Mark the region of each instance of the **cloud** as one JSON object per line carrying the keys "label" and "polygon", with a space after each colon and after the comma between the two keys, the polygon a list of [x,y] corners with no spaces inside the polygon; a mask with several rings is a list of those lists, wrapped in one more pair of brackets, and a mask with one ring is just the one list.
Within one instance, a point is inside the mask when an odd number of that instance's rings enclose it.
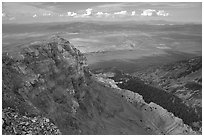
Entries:
{"label": "cloud", "polygon": [[154,11],[155,13],[156,11],[157,10],[148,9],[147,10],[143,10],[143,13],[142,11],[141,16],[152,16]]}
{"label": "cloud", "polygon": [[131,16],[133,16],[137,13],[135,11],[132,11]]}
{"label": "cloud", "polygon": [[73,12],[67,12],[67,16],[71,16],[72,17],[77,15],[77,13]]}
{"label": "cloud", "polygon": [[97,12],[96,15],[100,15],[98,16],[105,14],[102,12]]}
{"label": "cloud", "polygon": [[119,11],[121,12],[116,12],[113,14],[118,15],[126,15],[127,13],[127,11]]}
{"label": "cloud", "polygon": [[85,17],[90,17],[91,14],[92,16],[92,10],[94,9],[88,8],[87,10],[86,8],[86,13],[73,16],[77,18],[82,17],[82,18]]}
{"label": "cloud", "polygon": [[161,16],[169,16],[169,13],[163,10],[158,10],[150,9],[146,9],[148,10],[143,10],[143,13],[142,11],[141,16],[154,16],[152,15]]}
{"label": "cloud", "polygon": [[109,13],[98,12],[95,14],[99,17],[104,16],[109,16],[110,14]]}
{"label": "cloud", "polygon": [[43,13],[43,16],[51,16],[51,13]]}
{"label": "cloud", "polygon": [[86,10],[86,14],[84,14],[88,16],[92,14],[92,10],[94,9],[89,8],[87,9]]}
{"label": "cloud", "polygon": [[6,15],[6,13],[2,13],[2,17],[5,17]]}
{"label": "cloud", "polygon": [[168,13],[163,10],[159,10],[156,14],[159,16],[169,16],[169,13]]}
{"label": "cloud", "polygon": [[31,17],[36,18],[38,16],[35,14]]}

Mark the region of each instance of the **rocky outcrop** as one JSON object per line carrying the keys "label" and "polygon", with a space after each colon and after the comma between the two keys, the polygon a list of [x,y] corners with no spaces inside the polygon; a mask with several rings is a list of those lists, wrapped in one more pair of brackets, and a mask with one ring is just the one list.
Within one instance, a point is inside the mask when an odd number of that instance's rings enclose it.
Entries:
{"label": "rocky outcrop", "polygon": [[20,52],[14,54],[8,53],[3,53],[2,65],[3,75],[2,92],[3,90],[3,108],[9,107],[13,108],[21,114],[24,115],[28,112],[28,115],[44,115],[54,120],[54,123],[58,123],[63,122],[56,119],[59,117],[63,117],[64,113],[56,113],[62,110],[70,115],[76,112],[78,105],[76,99],[79,93],[77,94],[79,85],[87,84],[84,81],[84,68],[86,65],[86,61],[83,55],[66,40],[58,37],[53,37],[48,40],[32,44],[27,47],[20,50]]}
{"label": "rocky outcrop", "polygon": [[61,133],[57,127],[52,123],[51,123],[49,119],[41,116],[33,117],[28,116],[24,115],[21,115],[11,108],[8,107],[8,108],[3,109],[2,116],[2,134],[7,135],[13,134],[16,135],[38,135],[42,134],[51,135],[60,135]]}
{"label": "rocky outcrop", "polygon": [[144,119],[143,123],[145,123],[145,124],[149,130],[152,130],[159,134],[168,134],[172,135],[179,134],[197,134],[196,132],[192,130],[189,126],[184,124],[182,120],[182,119],[179,118],[174,116],[171,112],[169,112],[165,109],[158,105],[152,102],[148,104],[144,101],[142,96],[138,94],[128,90],[122,89],[119,88],[114,81],[114,80],[101,77],[96,77],[98,81],[99,81],[112,88],[119,89],[115,92],[123,97],[129,102],[133,104],[138,109],[140,109],[143,114]]}
{"label": "rocky outcrop", "polygon": [[[160,107],[152,103],[149,104],[145,103],[141,96],[128,91],[119,89],[114,83],[109,84],[108,79],[96,79],[94,75],[90,73],[87,67],[85,57],[65,39],[55,36],[46,41],[36,42],[26,46],[25,48],[19,50],[19,52],[9,53],[3,53],[2,60],[2,79],[2,98],[3,114],[7,114],[7,110],[11,110],[14,115],[6,119],[12,119],[12,123],[17,123],[11,125],[14,130],[10,130],[6,124],[8,123],[5,118],[2,126],[5,134],[89,134],[194,134],[194,132],[182,123],[180,119],[177,120]],[[31,128],[25,128],[25,130],[29,132],[15,131],[20,129],[22,123],[18,122],[21,119],[27,121]],[[56,132],[49,131],[37,132],[40,130],[34,131],[31,129],[41,129],[44,127],[54,127]],[[31,120],[38,118],[33,122]],[[107,87],[107,85],[111,85],[111,87]],[[159,110],[152,110],[155,108]]]}

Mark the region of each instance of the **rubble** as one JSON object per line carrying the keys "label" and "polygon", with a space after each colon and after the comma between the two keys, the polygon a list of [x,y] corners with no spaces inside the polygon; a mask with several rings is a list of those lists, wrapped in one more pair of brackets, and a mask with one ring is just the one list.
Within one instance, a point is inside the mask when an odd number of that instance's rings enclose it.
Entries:
{"label": "rubble", "polygon": [[49,119],[44,117],[39,116],[33,117],[28,116],[24,116],[20,114],[13,109],[9,107],[8,108],[4,108],[2,114],[3,114],[2,121],[3,121],[2,126],[2,134],[7,135],[60,135],[61,133],[57,127],[52,123],[51,123]]}

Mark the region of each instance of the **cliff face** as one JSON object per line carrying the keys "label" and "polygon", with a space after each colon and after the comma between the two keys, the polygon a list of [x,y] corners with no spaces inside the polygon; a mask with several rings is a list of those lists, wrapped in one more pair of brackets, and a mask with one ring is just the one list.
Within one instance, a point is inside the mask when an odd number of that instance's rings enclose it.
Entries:
{"label": "cliff face", "polygon": [[[3,53],[3,64],[2,68],[3,72],[3,108],[10,107],[14,108],[22,114],[28,113],[30,115],[44,115],[50,118],[55,124],[60,123],[64,124],[67,122],[66,117],[71,117],[72,114],[74,114],[78,106],[77,98],[82,94],[77,92],[79,92],[79,84],[82,88],[86,84],[84,74],[85,59],[81,53],[76,49],[66,40],[58,37],[54,37],[46,41],[44,41],[36,44],[32,44],[27,47],[23,49],[18,53],[10,56],[9,53]],[[66,124],[68,127],[73,125]],[[62,119],[63,116],[66,119]],[[72,132],[76,132],[73,129]]]}
{"label": "cliff face", "polygon": [[[116,85],[113,87],[108,87],[106,83],[100,81],[107,81],[102,79],[100,80],[89,72],[86,66],[86,60],[84,56],[66,40],[57,36],[45,41],[31,44],[21,50],[20,48],[18,53],[3,53],[2,60],[2,79],[2,93],[3,115],[3,131],[10,125],[14,125],[10,132],[6,132],[5,134],[27,134],[22,131],[17,131],[19,123],[15,121],[15,117],[21,117],[32,120],[37,118],[39,122],[45,116],[51,125],[54,124],[56,132],[52,134],[194,134],[194,132],[181,122],[177,122],[176,117],[168,123],[164,119],[170,119],[168,112],[160,111],[157,110],[155,113],[151,113],[144,111],[144,109],[157,108],[162,108],[153,103],[148,105],[143,101],[141,96],[132,95],[131,91],[126,91],[118,89]],[[9,117],[6,113],[11,108],[15,112],[13,116]],[[133,104],[132,104],[130,100],[127,101],[124,97],[134,97],[133,102],[138,102]],[[29,134],[37,134],[36,131],[30,130]],[[41,132],[38,134],[50,134],[53,132]],[[39,128],[43,128],[41,123]],[[149,107],[147,108],[141,106],[143,106]],[[155,122],[150,121],[155,120]]]}

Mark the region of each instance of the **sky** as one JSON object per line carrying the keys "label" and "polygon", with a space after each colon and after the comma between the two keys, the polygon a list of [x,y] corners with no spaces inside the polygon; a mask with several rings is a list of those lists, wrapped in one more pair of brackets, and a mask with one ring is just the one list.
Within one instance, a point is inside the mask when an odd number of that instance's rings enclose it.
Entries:
{"label": "sky", "polygon": [[131,20],[136,21],[143,21],[162,20],[171,22],[194,23],[202,23],[202,2],[171,2],[173,3],[165,2],[126,2],[128,3],[120,2],[86,2],[35,2],[3,2],[2,7],[2,23],[29,23],[52,22],[58,22],[81,21],[93,20],[100,21],[127,21]]}

